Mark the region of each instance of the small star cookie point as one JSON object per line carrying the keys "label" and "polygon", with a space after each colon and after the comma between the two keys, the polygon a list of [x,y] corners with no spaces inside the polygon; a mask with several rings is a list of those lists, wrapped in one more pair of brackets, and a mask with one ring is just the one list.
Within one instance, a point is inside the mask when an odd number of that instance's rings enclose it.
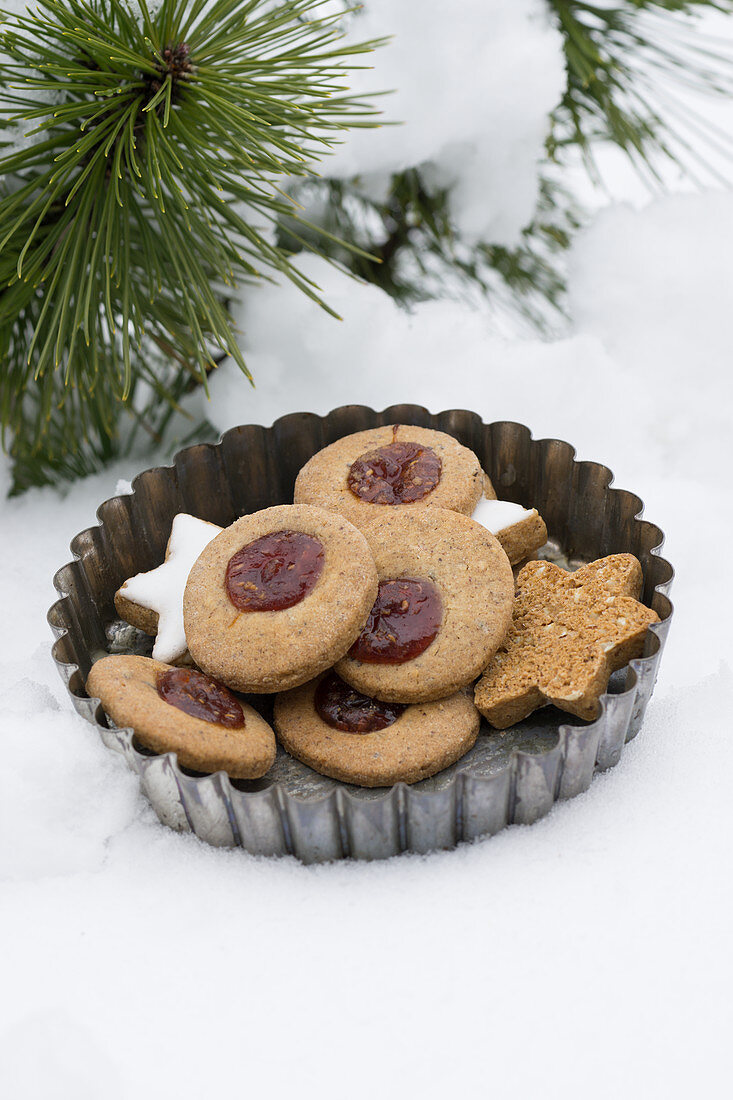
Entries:
{"label": "small star cookie point", "polygon": [[576,586],[594,585],[604,587],[608,596],[628,596],[638,599],[642,589],[643,579],[641,566],[636,556],[626,553],[619,553],[602,558],[583,566],[572,575]]}
{"label": "small star cookie point", "polygon": [[547,530],[544,521],[535,508],[527,509],[513,502],[499,500],[486,494],[478,503],[472,514],[472,518],[498,538],[512,565],[516,564],[529,556],[547,541]]}

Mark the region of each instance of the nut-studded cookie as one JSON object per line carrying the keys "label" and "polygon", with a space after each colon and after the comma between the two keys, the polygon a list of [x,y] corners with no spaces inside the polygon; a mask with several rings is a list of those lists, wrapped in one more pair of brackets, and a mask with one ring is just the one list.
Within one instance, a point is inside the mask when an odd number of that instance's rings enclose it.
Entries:
{"label": "nut-studded cookie", "polygon": [[309,683],[276,697],[274,722],[279,740],[292,755],[320,773],[345,782],[367,787],[387,786],[397,782],[413,783],[441,771],[464,755],[475,744],[481,718],[466,692],[459,692],[440,701],[406,705],[384,703],[365,696],[351,688],[332,671]]}
{"label": "nut-studded cookie", "polygon": [[378,592],[375,562],[363,534],[342,516],[308,505],[280,505],[246,516],[229,526],[206,547],[191,570],[184,594],[184,624],[188,648],[196,664],[209,674],[238,690],[257,693],[279,691],[300,685],[336,662],[357,638]]}
{"label": "nut-studded cookie", "polygon": [[181,765],[202,772],[226,771],[233,778],[258,778],[265,774],[275,760],[276,745],[272,729],[254,709],[235,697],[228,689],[197,670],[172,666],[146,657],[116,655],[103,658],[92,666],[86,685],[89,695],[100,700],[104,709],[118,726],[133,728],[138,739],[144,746],[158,753],[175,752]]}
{"label": "nut-studded cookie", "polygon": [[543,560],[525,564],[518,576],[512,627],[505,642],[492,659],[475,690],[475,704],[494,728],[504,729],[520,721],[536,709],[549,704],[585,719],[594,719],[599,714],[599,697],[607,686],[611,673],[642,654],[647,627],[660,620],[655,612],[638,602],[642,583],[641,565],[632,554],[615,554],[591,563],[571,573]]}
{"label": "nut-studded cookie", "polygon": [[493,491],[476,455],[447,433],[406,425],[391,425],[360,432],[344,437],[314,455],[299,472],[295,486],[294,502],[315,504],[340,513],[358,527],[374,518],[376,514],[397,508],[403,511],[420,511],[429,506],[439,506],[470,515],[485,489],[488,495]]}
{"label": "nut-studded cookie", "polygon": [[545,523],[536,508],[526,509],[516,503],[483,497],[472,514],[472,518],[490,531],[495,534],[505,551],[511,564],[514,565],[527,559],[547,541],[547,531]]}
{"label": "nut-studded cookie", "polygon": [[414,512],[388,510],[363,528],[376,563],[379,577],[379,593],[366,626],[348,653],[336,666],[338,674],[360,692],[391,702],[424,702],[449,696],[476,678],[504,639],[511,622],[514,586],[511,566],[497,539],[467,516],[444,509],[432,508]]}

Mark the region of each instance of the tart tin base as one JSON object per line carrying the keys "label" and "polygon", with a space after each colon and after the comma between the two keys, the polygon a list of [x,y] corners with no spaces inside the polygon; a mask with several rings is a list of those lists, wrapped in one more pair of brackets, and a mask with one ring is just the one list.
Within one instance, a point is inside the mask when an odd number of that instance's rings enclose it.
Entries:
{"label": "tart tin base", "polygon": [[[294,855],[306,863],[346,858],[386,858],[406,851],[424,853],[495,833],[509,824],[529,824],[548,812],[554,802],[586,790],[595,772],[615,765],[625,744],[638,733],[654,684],[673,609],[668,597],[674,571],[660,553],[664,536],[658,527],[640,518],[643,504],[632,492],[610,488],[613,476],[607,466],[575,460],[572,446],[556,439],[533,440],[527,427],[510,421],[485,424],[475,412],[454,410],[432,415],[420,406],[398,405],[379,413],[361,406],[344,406],[323,417],[301,412],[281,418],[271,428],[249,425],[232,429],[215,445],[197,445],[178,453],[172,466],[149,469],[134,479],[133,494],[109,499],[96,512],[101,524],[79,533],[70,544],[76,560],[60,568],[53,581],[60,597],[47,616],[56,638],[52,655],[78,712],[98,729],[105,745],[125,756],[162,823],[218,846],[238,846],[258,855]],[[353,787],[319,775],[280,749],[274,766],[261,781],[232,781],[224,772],[204,776],[181,767],[173,753],[155,756],[137,744],[132,729],[114,729],[97,700],[88,697],[83,686],[93,661],[110,652],[150,653],[153,640],[117,620],[112,596],[125,579],[162,562],[173,517],[182,510],[225,527],[240,516],[274,504],[290,503],[297,470],[320,448],[349,433],[396,422],[445,430],[477,453],[500,498],[540,509],[551,537],[541,555],[570,568],[609,554],[629,551],[640,559],[644,575],[643,600],[661,616],[647,633],[644,655],[614,675],[601,700],[601,716],[590,724],[547,706],[508,731],[496,732],[483,722],[476,746],[457,763],[421,783],[374,789]],[[249,698],[266,715],[272,697]]]}

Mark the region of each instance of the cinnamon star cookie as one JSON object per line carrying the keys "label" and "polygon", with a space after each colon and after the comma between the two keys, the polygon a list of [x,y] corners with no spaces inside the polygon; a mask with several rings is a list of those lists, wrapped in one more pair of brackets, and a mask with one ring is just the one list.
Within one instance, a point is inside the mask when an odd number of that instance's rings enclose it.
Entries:
{"label": "cinnamon star cookie", "polygon": [[595,561],[571,573],[543,560],[528,563],[519,571],[512,627],[502,647],[496,653],[476,687],[475,702],[480,710],[494,728],[504,729],[522,720],[536,709],[549,704],[588,720],[598,717],[600,694],[606,689],[611,673],[642,654],[647,627],[659,620],[657,613],[638,602],[642,583],[641,563],[631,554],[617,554]]}
{"label": "cinnamon star cookie", "polygon": [[132,727],[140,743],[157,753],[176,752],[180,765],[205,773],[224,770],[233,778],[258,778],[265,774],[275,760],[276,745],[272,729],[254,709],[235,697],[228,689],[197,670],[172,666],[146,657],[116,655],[103,658],[93,665],[86,683],[88,695],[100,700],[105,711],[119,727]]}
{"label": "cinnamon star cookie", "polygon": [[374,518],[375,514],[395,510],[415,512],[431,506],[439,506],[470,515],[484,492],[489,496],[493,491],[476,455],[447,433],[406,425],[391,425],[360,432],[344,437],[314,455],[299,472],[295,485],[295,503],[316,504],[342,514],[358,527]]}
{"label": "cinnamon star cookie", "polygon": [[174,663],[183,660],[188,655],[183,623],[183,593],[189,572],[202,550],[223,528],[185,513],[180,513],[174,517],[163,563],[155,569],[129,578],[115,594],[114,603],[120,618],[150,635],[157,635],[153,650],[153,658]]}
{"label": "cinnamon star cookie", "polygon": [[475,744],[481,718],[467,694],[460,692],[440,701],[408,705],[386,704],[365,696],[351,688],[332,671],[305,685],[276,697],[274,721],[279,741],[292,755],[320,773],[345,782],[367,787],[389,786],[397,782],[413,783],[442,770],[462,757]]}
{"label": "cinnamon star cookie", "polygon": [[303,683],[341,658],[359,634],[377,594],[376,566],[364,536],[342,516],[307,505],[280,505],[246,516],[229,526],[205,548],[190,572],[184,595],[184,624],[188,648],[194,660],[205,672],[237,690],[258,693],[281,691]]}
{"label": "cinnamon star cookie", "polygon": [[379,699],[394,702],[421,702],[447,697],[476,678],[501,644],[511,623],[514,587],[511,566],[496,537],[468,517],[439,507],[414,512],[387,510],[362,528],[377,565],[380,589],[366,625],[349,652],[336,666],[338,674],[357,690]]}

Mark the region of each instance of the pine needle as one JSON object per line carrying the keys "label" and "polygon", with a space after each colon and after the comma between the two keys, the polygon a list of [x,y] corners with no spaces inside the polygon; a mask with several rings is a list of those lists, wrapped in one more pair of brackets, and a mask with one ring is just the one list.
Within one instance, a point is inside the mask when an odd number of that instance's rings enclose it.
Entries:
{"label": "pine needle", "polygon": [[286,205],[280,190],[283,176],[311,177],[330,148],[330,133],[372,121],[377,109],[343,93],[344,73],[378,43],[343,44],[339,22],[316,0],[164,0],[155,9],[140,0],[137,11],[120,0],[37,0],[36,6],[0,22],[0,128],[32,134],[18,150],[0,142],[0,352],[3,362],[0,414],[3,442],[14,458],[16,489],[92,471],[142,430],[155,440],[181,411],[181,399],[198,381],[205,387],[217,361],[228,355],[248,374],[220,289],[255,277],[285,276],[326,308],[283,249],[273,245],[239,213],[244,201],[266,222],[276,223]]}

